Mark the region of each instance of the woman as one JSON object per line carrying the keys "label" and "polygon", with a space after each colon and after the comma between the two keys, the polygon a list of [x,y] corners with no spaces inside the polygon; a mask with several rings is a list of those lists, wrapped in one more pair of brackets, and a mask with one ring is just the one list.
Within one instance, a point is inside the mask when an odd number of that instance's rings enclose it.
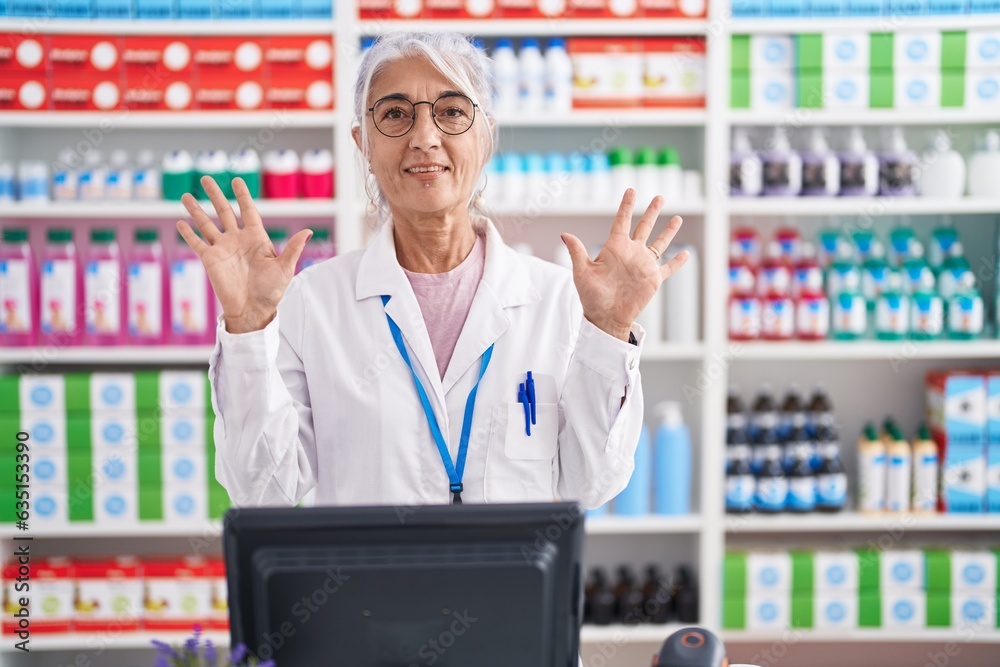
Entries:
{"label": "woman", "polygon": [[655,197],[630,236],[634,191],[626,191],[606,244],[594,261],[578,238],[564,233],[574,272],[513,252],[476,206],[476,185],[493,150],[489,60],[459,34],[395,34],[381,38],[363,58],[355,89],[356,126],[352,134],[368,167],[372,206],[386,212],[384,224],[369,247],[313,266],[292,280],[295,264],[311,232],[299,231],[277,257],[243,181],[233,181],[243,227],[213,181],[202,179],[222,224],[221,232],[189,194],[183,199],[204,240],[183,220],[176,227],[202,259],[223,309],[209,371],[216,418],[217,476],[237,505],[292,505],[314,488],[316,504],[415,504],[573,500],[594,508],[615,496],[629,481],[643,413],[638,360],[644,333],[634,321],[662,282],[687,261],[683,252],[662,267],[657,261],[682,223],[676,215],[657,238],[646,245],[663,200]]}

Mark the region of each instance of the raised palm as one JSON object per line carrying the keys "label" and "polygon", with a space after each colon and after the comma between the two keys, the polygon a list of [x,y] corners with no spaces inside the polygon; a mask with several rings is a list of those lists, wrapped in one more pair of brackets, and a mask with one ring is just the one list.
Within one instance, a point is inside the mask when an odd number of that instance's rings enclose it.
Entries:
{"label": "raised palm", "polygon": [[233,333],[243,333],[261,329],[273,319],[280,301],[294,274],[296,263],[312,232],[304,229],[293,236],[282,253],[278,256],[265,230],[260,216],[244,181],[238,178],[233,180],[233,189],[239,205],[242,227],[231,206],[213,179],[205,175],[201,182],[215,209],[222,227],[221,231],[193,196],[186,194],[181,200],[202,233],[201,239],[186,221],[177,221],[177,229],[201,260],[223,309],[227,330]]}

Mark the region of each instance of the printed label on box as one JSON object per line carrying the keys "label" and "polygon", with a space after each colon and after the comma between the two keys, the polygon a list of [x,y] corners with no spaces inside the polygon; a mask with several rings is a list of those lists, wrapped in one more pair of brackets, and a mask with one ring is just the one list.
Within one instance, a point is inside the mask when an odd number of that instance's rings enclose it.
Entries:
{"label": "printed label on box", "polygon": [[91,437],[92,447],[96,449],[109,449],[133,453],[137,451],[138,441],[138,433],[135,412],[100,412],[92,414],[91,423]]}
{"label": "printed label on box", "polygon": [[53,109],[63,111],[105,111],[118,109],[122,100],[121,85],[117,72],[110,73],[111,77],[65,72],[54,72],[51,96]]}
{"label": "printed label on box", "polygon": [[46,57],[47,50],[46,37],[40,37],[11,33],[5,33],[0,44],[0,72],[7,70],[23,72],[42,73],[46,71],[48,64]]}
{"label": "printed label on box", "polygon": [[161,425],[162,443],[164,449],[176,448],[188,451],[204,451],[206,445],[205,438],[205,416],[194,413],[174,412],[163,415]]}
{"label": "printed label on box", "polygon": [[894,60],[893,65],[894,69],[917,67],[931,69],[939,69],[941,61],[941,47],[942,43],[941,32],[937,30],[915,31],[902,30],[895,33],[893,41],[894,49]]}
{"label": "printed label on box", "polygon": [[68,512],[65,483],[59,484],[45,484],[31,480],[31,521],[49,526],[64,525],[68,522]]}
{"label": "printed label on box", "polygon": [[966,73],[965,104],[967,108],[982,108],[993,109],[1000,108],[1000,74],[994,71],[970,71]]}
{"label": "printed label on box", "polygon": [[104,487],[97,485],[94,490],[94,513],[95,521],[100,524],[131,523],[138,521],[138,510],[137,493],[134,487],[127,491],[117,487]]}
{"label": "printed label on box", "polygon": [[190,74],[193,70],[193,52],[191,40],[181,37],[125,36],[123,42],[122,61],[128,81],[153,85],[162,76],[176,74]]}
{"label": "printed label on box", "polygon": [[750,69],[755,72],[762,69],[790,70],[795,67],[795,49],[793,36],[784,35],[752,35],[750,39]]}
{"label": "printed label on box", "polygon": [[951,598],[951,613],[952,627],[961,629],[974,628],[984,631],[992,631],[996,629],[997,609],[997,598],[995,593],[981,592],[953,592]]}
{"label": "printed label on box", "polygon": [[1000,30],[990,29],[969,29],[966,33],[966,67],[971,69],[976,68],[995,68],[1000,66]]}
{"label": "printed label on box", "polygon": [[77,563],[77,588],[75,606],[75,622],[78,630],[98,630],[108,628],[113,622],[116,629],[137,629],[143,613],[143,585],[139,573],[138,563],[133,559],[118,559],[111,561]]}
{"label": "printed label on box", "polygon": [[791,569],[792,565],[790,554],[777,552],[773,553],[754,552],[747,555],[747,589],[752,592],[773,591],[791,591]]}
{"label": "printed label on box", "polygon": [[203,482],[196,484],[181,484],[173,483],[164,489],[163,500],[163,514],[166,522],[188,522],[198,520],[203,520],[208,516],[207,509],[207,487]]}
{"label": "printed label on box", "polygon": [[[73,603],[75,587],[70,563],[65,559],[34,560],[30,565],[30,590],[24,590],[17,580],[20,574],[18,564],[8,564],[3,569],[3,586],[4,610],[21,609],[20,604],[14,604],[22,598],[28,598],[32,630],[41,633],[68,631],[73,614]],[[2,626],[3,632],[9,634],[19,631],[18,621],[12,614],[4,614]]]}
{"label": "printed label on box", "polygon": [[21,428],[30,434],[31,449],[38,454],[55,455],[65,455],[67,451],[67,443],[66,434],[67,428],[66,419],[63,415],[50,412],[41,412],[32,411],[21,414]]}
{"label": "printed label on box", "polygon": [[104,75],[118,72],[121,60],[119,39],[114,37],[91,35],[52,35],[49,39],[48,59],[53,73],[63,72],[99,74]]}
{"label": "printed label on box", "polygon": [[845,629],[858,627],[858,594],[854,592],[844,592],[840,593],[825,593],[816,595],[814,599],[814,629]]}
{"label": "printed label on box", "polygon": [[823,82],[823,106],[827,108],[868,108],[870,104],[870,79],[867,71],[834,70],[824,73]]}
{"label": "printed label on box", "polygon": [[870,65],[870,38],[866,33],[831,31],[823,33],[823,67],[825,71],[833,68],[860,69],[867,70]]}
{"label": "printed label on box", "polygon": [[93,451],[93,482],[95,487],[117,488],[132,492],[137,488],[138,473],[137,468],[137,455],[133,452],[124,451],[120,448],[107,448],[95,447]]}
{"label": "printed label on box", "polygon": [[859,584],[859,561],[856,553],[849,551],[836,552],[832,551],[817,551],[814,556],[814,580],[815,590],[823,592],[848,591],[857,591]]}
{"label": "printed label on box", "polygon": [[568,41],[568,50],[573,63],[573,106],[577,108],[610,107],[629,107],[641,104],[644,89],[643,82],[643,60],[633,40],[590,38],[575,38]]}
{"label": "printed label on box", "polygon": [[896,69],[894,76],[894,103],[897,108],[939,108],[941,101],[941,73],[933,71],[908,70]]}
{"label": "printed label on box", "polygon": [[997,571],[998,567],[996,553],[989,551],[952,551],[951,556],[952,592],[960,591],[979,592],[990,594],[997,592]]}
{"label": "printed label on box", "polygon": [[706,64],[703,40],[662,38],[643,40],[644,83],[643,104],[647,106],[705,106],[705,82]]}
{"label": "printed label on box", "polygon": [[786,109],[794,106],[796,89],[795,79],[791,70],[783,71],[777,70],[753,71],[750,77],[750,100],[751,108],[758,109]]}
{"label": "printed label on box", "polygon": [[781,593],[777,592],[763,593],[759,592],[748,595],[748,606],[747,629],[783,629],[788,627],[790,622],[790,593],[786,591]]}
{"label": "printed label on box", "polygon": [[205,373],[196,371],[160,371],[159,376],[159,389],[160,403],[164,410],[182,410],[189,409],[203,413],[207,405]]}
{"label": "printed label on box", "polygon": [[285,79],[280,81],[272,79],[268,88],[265,93],[266,105],[270,108],[297,109],[309,109],[316,110],[333,108],[334,93],[331,81],[327,78],[317,79],[315,75],[302,74],[296,75],[289,74]]}
{"label": "printed label on box", "polygon": [[942,476],[943,489],[942,500],[942,509],[947,512],[970,513],[982,513],[985,508],[985,498],[987,490],[986,476],[987,472],[986,449],[984,445],[963,445],[946,442]]}
{"label": "printed label on box", "polygon": [[883,590],[881,597],[882,608],[881,612],[883,628],[922,628],[926,626],[926,596],[924,592],[919,590],[909,591],[891,591],[887,592]]}
{"label": "printed label on box", "polygon": [[151,86],[129,79],[123,94],[123,107],[134,110],[143,110],[154,111],[158,110],[179,111],[193,109],[194,91],[189,78],[185,75],[159,79]]}
{"label": "printed label on box", "polygon": [[206,469],[205,452],[192,449],[187,450],[163,450],[163,481],[165,485],[178,484],[199,484],[203,486],[206,480]]}
{"label": "printed label on box", "polygon": [[889,550],[881,553],[880,564],[880,585],[882,591],[895,590],[923,589],[925,585],[925,561],[923,552],[919,550]]}
{"label": "printed label on box", "polygon": [[262,108],[264,100],[264,88],[257,80],[243,79],[229,75],[204,75],[200,77],[200,84],[194,94],[195,103],[200,110],[239,110],[250,111]]}
{"label": "printed label on box", "polygon": [[45,77],[34,74],[5,72],[0,71],[0,110],[17,111],[30,111],[47,109],[49,105],[49,97]]}
{"label": "printed label on box", "polygon": [[90,378],[90,401],[91,409],[95,411],[135,411],[135,376],[131,373],[93,373]]}
{"label": "printed label on box", "polygon": [[19,387],[19,403],[22,412],[34,411],[39,412],[57,413],[64,418],[66,409],[65,396],[65,385],[64,376],[55,374],[39,375],[25,375],[20,376]]}
{"label": "printed label on box", "polygon": [[246,78],[259,78],[263,71],[264,57],[264,47],[260,38],[254,37],[201,37],[194,42],[193,61],[201,76],[218,77],[234,76]]}

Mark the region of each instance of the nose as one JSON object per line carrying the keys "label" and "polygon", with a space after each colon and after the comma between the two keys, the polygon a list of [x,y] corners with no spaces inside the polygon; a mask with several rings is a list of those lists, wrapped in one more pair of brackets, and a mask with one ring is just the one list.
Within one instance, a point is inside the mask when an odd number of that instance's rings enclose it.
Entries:
{"label": "nose", "polygon": [[424,150],[440,147],[441,133],[433,119],[433,112],[431,103],[419,103],[414,106],[414,125],[410,133],[409,147],[413,149]]}

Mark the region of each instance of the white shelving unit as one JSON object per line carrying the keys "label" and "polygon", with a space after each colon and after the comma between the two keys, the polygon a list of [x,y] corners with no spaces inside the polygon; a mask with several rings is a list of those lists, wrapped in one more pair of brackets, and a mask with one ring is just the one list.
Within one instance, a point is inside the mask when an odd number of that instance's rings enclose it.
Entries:
{"label": "white shelving unit", "polygon": [[734,199],[730,201],[729,208],[731,214],[737,216],[754,216],[769,217],[794,216],[861,215],[875,213],[882,215],[956,215],[977,214],[1000,215],[1000,201],[983,198],[941,199],[914,197],[833,198],[823,197],[787,197]]}
{"label": "white shelving unit", "polygon": [[[24,204],[19,202],[5,207],[0,213],[0,219],[146,219],[176,219],[189,217],[182,203],[173,201],[130,201],[109,205],[103,202],[51,202],[44,204]],[[257,199],[254,204],[263,218],[328,218],[338,216],[337,201],[300,199],[301,200]],[[211,203],[202,201],[202,208],[215,218],[215,211]],[[239,213],[238,203],[230,201],[235,212]]]}
{"label": "white shelving unit", "polygon": [[[165,129],[272,128],[333,128],[336,122],[334,113],[290,110],[273,110],[254,112],[207,111],[196,114],[180,112],[129,111],[101,112],[0,112],[0,127],[23,128],[100,128],[116,130],[121,129]],[[161,32],[170,31],[165,25]]]}

